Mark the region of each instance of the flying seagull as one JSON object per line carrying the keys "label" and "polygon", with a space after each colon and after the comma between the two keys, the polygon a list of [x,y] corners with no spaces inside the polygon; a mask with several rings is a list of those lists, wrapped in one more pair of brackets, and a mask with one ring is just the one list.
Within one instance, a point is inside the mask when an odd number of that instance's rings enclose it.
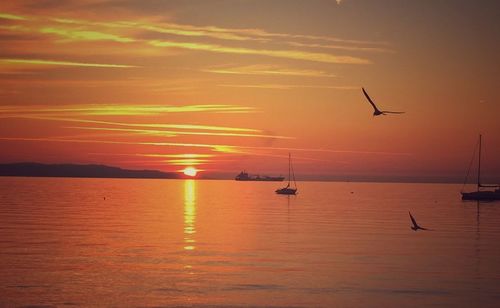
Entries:
{"label": "flying seagull", "polygon": [[413,226],[411,226],[411,229],[415,231],[422,230],[429,230],[418,225],[416,221],[413,216],[412,216],[410,212],[409,211],[409,215],[412,222]]}
{"label": "flying seagull", "polygon": [[362,90],[365,96],[374,109],[374,113],[373,114],[374,116],[390,114],[401,114],[405,112],[387,111],[383,111],[379,110],[375,104],[371,99],[363,87]]}

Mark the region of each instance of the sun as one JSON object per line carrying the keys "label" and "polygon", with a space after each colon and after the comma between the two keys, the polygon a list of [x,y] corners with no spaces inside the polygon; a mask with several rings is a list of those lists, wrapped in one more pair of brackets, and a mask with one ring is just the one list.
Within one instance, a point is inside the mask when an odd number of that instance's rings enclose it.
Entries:
{"label": "sun", "polygon": [[196,168],[192,167],[186,167],[183,171],[184,175],[191,177],[195,177],[197,175],[198,171]]}

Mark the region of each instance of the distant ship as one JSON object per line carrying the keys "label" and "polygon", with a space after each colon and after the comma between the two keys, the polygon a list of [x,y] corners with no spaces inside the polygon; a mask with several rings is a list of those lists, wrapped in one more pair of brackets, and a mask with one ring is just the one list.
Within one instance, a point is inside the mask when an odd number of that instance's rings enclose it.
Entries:
{"label": "distant ship", "polygon": [[281,176],[275,176],[277,177],[269,176],[251,175],[246,172],[247,171],[241,171],[235,178],[236,181],[283,181],[285,177]]}
{"label": "distant ship", "polygon": [[[477,191],[469,192],[461,192],[462,196],[462,200],[470,200],[485,201],[489,201],[500,200],[500,185],[487,185],[481,184],[480,174],[481,172],[481,145],[482,137],[483,136],[479,135],[479,149],[478,166],[477,187]],[[497,188],[494,190],[482,190],[482,188]],[[470,170],[470,166],[467,175],[468,176]],[[465,187],[467,179],[464,184]]]}

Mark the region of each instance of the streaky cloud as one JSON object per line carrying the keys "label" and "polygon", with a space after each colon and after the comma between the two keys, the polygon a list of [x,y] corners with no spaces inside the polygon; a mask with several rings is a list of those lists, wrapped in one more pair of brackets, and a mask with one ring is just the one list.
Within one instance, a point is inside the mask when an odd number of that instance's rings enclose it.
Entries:
{"label": "streaky cloud", "polygon": [[133,154],[125,153],[87,153],[90,155],[94,155],[115,156],[132,156],[145,157],[166,158],[181,158],[190,159],[207,158],[211,158],[216,157],[216,155],[210,154],[185,153],[181,154],[172,154],[142,153],[131,153]]}
{"label": "streaky cloud", "polygon": [[229,47],[220,45],[199,43],[153,40],[147,42],[154,47],[174,48],[179,48],[183,49],[208,51],[218,53],[242,54],[265,56],[298,60],[303,60],[326,63],[343,64],[371,64],[371,60],[349,56],[338,56],[330,54],[309,52],[305,51],[289,50],[252,49],[251,48],[235,47]]}
{"label": "streaky cloud", "polygon": [[[214,38],[223,40],[242,41],[261,41],[265,42],[273,39],[306,40],[362,45],[387,45],[387,42],[346,39],[328,36],[324,36],[301,34],[297,34],[270,32],[262,29],[248,28],[226,28],[214,26],[200,26],[185,24],[172,23],[123,20],[111,21],[94,21],[79,19],[72,19],[57,17],[48,17],[44,18],[26,17],[7,13],[3,13],[3,18],[7,19],[20,20],[30,19],[39,22],[50,22],[56,25],[75,25],[80,27],[77,31],[82,27],[94,27],[117,29],[123,29],[137,31],[138,29],[150,32],[170,34],[179,36],[192,37],[198,38],[203,37]],[[63,35],[69,35],[69,33],[59,33]],[[86,38],[87,34],[82,36]]]}
{"label": "streaky cloud", "polygon": [[9,64],[32,65],[45,65],[66,66],[85,67],[108,68],[131,68],[138,67],[133,65],[113,64],[91,63],[78,62],[62,61],[53,60],[33,59],[20,59],[8,58],[6,59],[0,59],[0,63],[1,62]]}
{"label": "streaky cloud", "polygon": [[304,89],[304,88],[319,89],[345,90],[358,90],[360,86],[337,86],[315,85],[305,85],[283,84],[220,84],[216,86],[224,87],[241,88],[250,88],[265,89],[288,90],[299,88]]}
{"label": "streaky cloud", "polygon": [[196,166],[201,164],[205,164],[210,162],[210,160],[204,159],[172,159],[163,161],[171,165],[191,166]]}
{"label": "streaky cloud", "polygon": [[205,72],[221,74],[227,74],[250,75],[278,75],[291,76],[314,77],[336,77],[335,75],[322,71],[313,70],[297,69],[293,69],[270,65],[247,65],[249,66],[230,67],[210,68],[204,69],[201,71]]}
{"label": "streaky cloud", "polygon": [[230,153],[242,153],[238,146],[210,144],[192,143],[159,142],[138,142],[103,140],[96,140],[74,139],[52,138],[33,138],[11,137],[0,137],[0,140],[11,141],[23,141],[46,142],[52,142],[75,143],[89,143],[106,144],[129,145],[144,145],[164,147],[181,147],[204,148],[208,148],[215,152]]}
{"label": "streaky cloud", "polygon": [[62,18],[52,18],[49,20],[62,24],[80,25],[89,26],[95,26],[111,28],[140,29],[150,32],[175,35],[179,36],[196,37],[207,37],[226,40],[244,41],[251,40],[261,40],[263,39],[253,38],[247,36],[243,36],[229,31],[214,31],[214,27],[203,27],[188,25],[184,25],[172,23],[158,23],[131,21],[123,21],[101,22]]}
{"label": "streaky cloud", "polygon": [[351,44],[378,45],[385,45],[388,43],[375,41],[351,40],[332,37],[297,34],[277,33],[268,31],[261,29],[235,28],[226,28],[214,26],[197,26],[188,24],[148,22],[124,21],[98,22],[94,21],[59,18],[51,18],[52,21],[65,24],[72,24],[113,28],[121,28],[140,29],[152,32],[170,34],[179,36],[194,37],[207,37],[225,40],[242,41],[260,41],[264,42],[272,40],[273,38],[294,39],[310,40]]}
{"label": "streaky cloud", "polygon": [[[154,23],[131,21],[98,22],[85,20],[77,20],[53,17],[45,18],[36,18],[32,20],[33,25],[29,31],[60,37],[70,42],[75,41],[109,41],[119,43],[138,43],[140,47],[149,46],[155,48],[172,48],[219,53],[264,56],[276,58],[339,64],[371,64],[372,62],[365,58],[347,55],[339,55],[295,49],[296,50],[247,47],[240,47],[200,42],[198,38],[216,38],[224,40],[243,41],[251,41],[258,40],[262,43],[272,42],[310,48],[324,46],[326,42],[331,42],[356,45],[352,47],[346,46],[337,49],[364,51],[382,50],[365,45],[370,44],[382,45],[380,42],[375,42],[348,40],[329,37],[296,34],[274,33],[258,29],[232,29],[209,26],[182,25],[170,23]],[[176,40],[147,39],[141,38],[137,31],[143,31],[172,34],[197,39],[193,42],[184,42]],[[307,44],[296,40],[311,40],[323,42],[322,44]]]}
{"label": "streaky cloud", "polygon": [[128,132],[146,135],[157,136],[175,137],[181,135],[190,135],[213,136],[238,137],[249,137],[262,138],[285,139],[295,139],[291,137],[271,135],[257,134],[234,133],[230,133],[210,132],[204,132],[182,131],[161,130],[141,129],[118,128],[96,127],[67,127],[67,128],[88,130],[105,131],[115,131]]}
{"label": "streaky cloud", "polygon": [[18,15],[11,14],[7,13],[1,13],[0,11],[0,19],[17,20],[26,20],[26,18],[22,16]]}
{"label": "streaky cloud", "polygon": [[135,39],[102,32],[86,30],[82,30],[66,29],[50,27],[46,27],[39,29],[40,33],[49,34],[53,34],[58,35],[65,38],[69,40],[80,41],[111,41],[124,43],[128,43],[136,41]]}
{"label": "streaky cloud", "polygon": [[63,105],[59,107],[22,106],[0,106],[0,111],[7,113],[16,113],[20,115],[24,113],[34,114],[38,113],[42,114],[51,113],[62,113],[80,115],[109,116],[110,115],[152,115],[166,113],[201,112],[242,112],[246,113],[253,112],[255,109],[251,107],[232,105],[212,105],[208,104],[204,105],[136,105],[104,104],[92,104],[88,105]]}
{"label": "streaky cloud", "polygon": [[185,154],[134,154],[138,156],[150,157],[154,157],[171,158],[183,158],[188,159],[209,158],[216,157],[215,155],[211,154],[198,154],[189,153]]}
{"label": "streaky cloud", "polygon": [[339,50],[354,51],[369,52],[392,53],[395,51],[387,48],[368,46],[356,46],[334,45],[318,44],[310,43],[288,42],[290,46],[310,48],[332,49]]}
{"label": "streaky cloud", "polygon": [[247,150],[269,151],[270,150],[291,152],[289,151],[308,152],[316,152],[339,153],[369,155],[398,156],[412,156],[412,153],[398,152],[365,151],[355,150],[337,150],[325,148],[308,148],[286,147],[269,147],[247,146],[226,145],[216,144],[163,142],[139,142],[123,141],[101,140],[68,139],[58,138],[34,138],[12,137],[0,137],[0,140],[11,141],[24,141],[47,142],[87,143],[110,144],[137,145],[163,146],[170,147],[183,147],[204,148],[208,148],[215,152],[234,154],[258,155],[259,153],[252,152]]}
{"label": "streaky cloud", "polygon": [[[272,154],[265,152],[261,153],[257,152],[253,152],[249,155],[253,156],[266,157],[278,158],[282,159],[288,159],[288,154],[281,154],[283,155],[276,154]],[[313,158],[300,156],[294,155],[294,160],[316,161],[319,162],[329,162],[329,160]]]}
{"label": "streaky cloud", "polygon": [[93,120],[85,119],[63,118],[55,117],[33,116],[11,115],[0,115],[0,118],[12,118],[33,119],[51,121],[76,122],[79,123],[88,123],[108,125],[131,127],[163,128],[197,130],[220,131],[245,132],[262,132],[260,130],[249,128],[226,127],[222,126],[199,125],[195,124],[169,124],[147,123],[130,123],[107,121]]}
{"label": "streaky cloud", "polygon": [[208,31],[204,29],[188,27],[172,24],[167,24],[166,27],[144,24],[131,23],[131,25],[135,25],[141,29],[159,33],[163,33],[177,35],[181,36],[202,37],[208,37],[227,40],[244,41],[253,40],[252,38],[235,34],[228,32],[214,32]]}
{"label": "streaky cloud", "polygon": [[394,152],[372,151],[350,150],[339,150],[319,148],[308,148],[286,147],[268,147],[264,148],[260,147],[244,146],[240,146],[240,148],[245,149],[250,149],[259,150],[261,149],[274,150],[290,152],[290,151],[311,152],[321,152],[334,153],[357,154],[377,155],[402,156],[412,156],[412,153],[402,152]]}

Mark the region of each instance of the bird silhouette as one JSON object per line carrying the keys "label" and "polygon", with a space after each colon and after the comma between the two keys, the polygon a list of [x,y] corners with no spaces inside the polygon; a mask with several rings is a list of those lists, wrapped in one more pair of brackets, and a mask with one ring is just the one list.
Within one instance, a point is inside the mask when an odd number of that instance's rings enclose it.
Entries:
{"label": "bird silhouette", "polygon": [[409,211],[409,215],[412,222],[413,226],[411,226],[411,229],[415,231],[422,230],[429,230],[429,229],[421,227],[422,226],[419,226],[414,218]]}
{"label": "bird silhouette", "polygon": [[393,111],[382,111],[378,109],[378,108],[372,100],[367,93],[363,87],[362,90],[365,96],[374,109],[374,113],[373,114],[374,116],[390,114],[401,114],[405,112]]}

